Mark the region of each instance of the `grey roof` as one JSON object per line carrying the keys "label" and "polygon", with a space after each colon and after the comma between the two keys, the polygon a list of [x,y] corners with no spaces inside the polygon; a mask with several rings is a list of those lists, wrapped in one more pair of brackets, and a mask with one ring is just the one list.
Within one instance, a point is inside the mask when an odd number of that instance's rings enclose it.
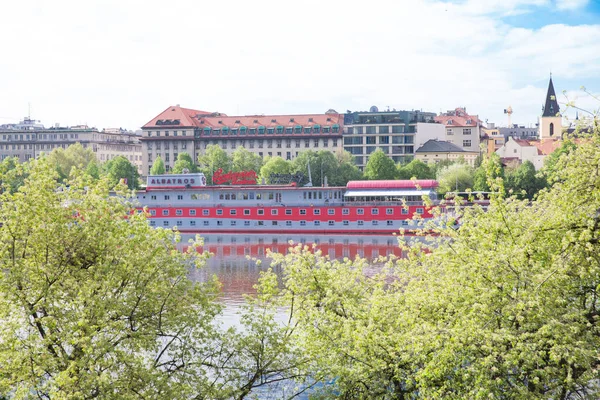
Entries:
{"label": "grey roof", "polygon": [[543,117],[553,117],[557,115],[560,111],[560,109],[556,97],[555,91],[553,85],[552,78],[550,77],[548,89],[544,107],[543,108]]}
{"label": "grey roof", "polygon": [[457,146],[452,143],[444,141],[433,140],[429,140],[423,144],[420,148],[416,150],[416,153],[433,152],[465,152],[462,148]]}

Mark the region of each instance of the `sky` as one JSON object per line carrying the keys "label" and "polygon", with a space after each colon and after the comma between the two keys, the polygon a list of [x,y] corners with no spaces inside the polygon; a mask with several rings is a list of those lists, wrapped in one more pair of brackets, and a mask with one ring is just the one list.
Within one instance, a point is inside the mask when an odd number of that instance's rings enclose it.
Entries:
{"label": "sky", "polygon": [[[146,0],[32,0],[1,2],[0,45],[0,124],[14,123],[28,115],[48,126],[85,124],[99,128],[121,127],[135,131],[171,105],[235,115],[323,113],[331,108],[339,112],[368,110],[373,104],[381,109],[418,109],[437,113],[459,107],[501,127],[508,122],[503,112],[509,105],[513,108],[512,122],[532,127],[541,113],[551,72],[561,109],[570,101],[583,110],[598,110],[600,102],[585,92],[600,95],[600,0],[474,0],[452,1],[418,0],[306,0],[293,2],[277,0],[174,0],[168,1]],[[575,116],[574,107],[564,113],[572,120]]]}

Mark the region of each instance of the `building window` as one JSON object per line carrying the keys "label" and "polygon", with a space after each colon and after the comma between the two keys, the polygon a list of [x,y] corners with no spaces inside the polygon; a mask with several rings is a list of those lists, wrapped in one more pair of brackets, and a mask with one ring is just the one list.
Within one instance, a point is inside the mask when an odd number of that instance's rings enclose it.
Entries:
{"label": "building window", "polygon": [[463,128],[463,135],[471,135],[471,128]]}
{"label": "building window", "polygon": [[449,127],[446,131],[446,134],[449,135],[453,135],[453,130],[450,128]]}
{"label": "building window", "polygon": [[471,147],[471,140],[463,140],[463,147]]}

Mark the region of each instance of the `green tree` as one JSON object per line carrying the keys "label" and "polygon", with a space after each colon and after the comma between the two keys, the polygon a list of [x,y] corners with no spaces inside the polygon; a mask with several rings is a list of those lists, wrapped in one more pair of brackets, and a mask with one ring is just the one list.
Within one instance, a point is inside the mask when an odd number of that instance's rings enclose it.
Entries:
{"label": "green tree", "polygon": [[139,186],[139,174],[136,166],[131,163],[125,156],[117,156],[108,161],[105,165],[106,173],[109,183],[113,187],[123,180],[125,181],[129,189],[137,189]]}
{"label": "green tree", "polygon": [[438,174],[437,179],[439,182],[439,189],[440,193],[455,191],[461,192],[473,187],[474,173],[472,167],[465,164],[456,163],[448,166],[441,169]]}
{"label": "green tree", "polygon": [[544,161],[544,166],[541,171],[544,175],[549,183],[553,183],[556,179],[557,173],[557,165],[559,164],[559,160],[564,156],[567,156],[573,152],[578,146],[571,140],[565,140],[561,145],[561,146],[554,151],[549,155],[548,155]]}
{"label": "green tree", "polygon": [[335,171],[328,176],[330,186],[345,186],[348,181],[362,179],[362,173],[355,163],[355,159],[353,155],[347,151],[341,150],[336,151],[335,156],[336,162]]}
{"label": "green tree", "polygon": [[194,162],[192,158],[187,152],[183,152],[178,154],[177,160],[175,162],[171,172],[175,174],[181,174],[185,170],[191,173],[195,173],[198,169]]}
{"label": "green tree", "polygon": [[296,339],[314,363],[315,375],[331,385],[323,387],[324,397],[357,398],[473,398],[542,399],[599,398],[600,388],[597,383],[600,313],[596,299],[600,278],[600,217],[597,212],[600,207],[600,137],[595,137],[558,161],[556,184],[532,201],[502,197],[502,181],[490,175],[492,199],[486,210],[477,206],[457,210],[462,219],[459,230],[431,224],[422,234],[433,228],[435,234],[425,241],[403,238],[404,259],[387,261],[378,274],[363,260],[333,261],[305,247],[295,247],[286,255],[273,255],[274,265],[284,271],[282,286],[271,297],[293,308],[297,324]]}
{"label": "green tree", "polygon": [[55,166],[55,168],[61,180],[66,180],[74,167],[80,170],[85,170],[91,162],[97,162],[96,156],[92,150],[92,149],[84,147],[79,143],[68,146],[67,149],[57,148],[53,150],[47,156],[50,163]]}
{"label": "green tree", "polygon": [[20,163],[18,157],[8,157],[0,162],[0,172],[2,191],[8,191],[13,192],[17,191],[19,187],[23,185],[25,179],[27,178],[29,165]]}
{"label": "green tree", "polygon": [[150,171],[150,175],[160,175],[165,174],[165,166],[164,162],[160,156],[157,156],[151,167]]}
{"label": "green tree", "polygon": [[505,175],[505,171],[498,154],[494,153],[491,156],[485,157],[479,167],[475,168],[473,179],[473,190],[478,191],[489,192],[491,187],[498,178],[504,179]]}
{"label": "green tree", "polygon": [[275,157],[267,157],[263,165],[260,170],[260,178],[265,180],[265,182],[269,183],[273,183],[270,178],[272,174],[291,174],[292,170],[292,166],[291,162],[283,159],[282,157],[277,156]]}
{"label": "green tree", "polygon": [[414,178],[419,179],[435,179],[435,171],[427,164],[417,159],[413,159],[411,162],[403,166],[398,166],[398,177],[401,179],[410,179]]}
{"label": "green tree", "polygon": [[221,168],[224,172],[230,170],[232,165],[232,160],[222,148],[214,143],[206,147],[205,154],[198,156],[198,163],[200,167],[200,172],[204,173],[205,177],[207,178],[208,182],[213,183],[212,178],[215,171]]}
{"label": "green tree", "polygon": [[102,174],[102,167],[96,160],[92,160],[87,166],[85,170],[86,174],[88,174],[88,175],[96,180],[100,179],[100,177]]}
{"label": "green tree", "polygon": [[398,172],[394,163],[380,148],[370,155],[364,171],[364,178],[371,180],[380,180],[397,179],[397,172]]}
{"label": "green tree", "polygon": [[242,171],[248,171],[253,170],[258,174],[263,164],[262,158],[256,154],[255,154],[240,146],[234,151],[232,155],[232,159],[233,171],[239,172]]}
{"label": "green tree", "polygon": [[533,164],[529,161],[524,161],[519,167],[507,174],[506,183],[506,190],[510,190],[520,198],[532,199],[538,192],[540,190],[546,186],[544,178],[538,175]]}

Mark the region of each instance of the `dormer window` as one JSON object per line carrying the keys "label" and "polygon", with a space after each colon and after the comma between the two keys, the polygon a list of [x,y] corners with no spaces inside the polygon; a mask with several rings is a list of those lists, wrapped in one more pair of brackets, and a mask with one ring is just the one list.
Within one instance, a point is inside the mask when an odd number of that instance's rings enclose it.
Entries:
{"label": "dormer window", "polygon": [[451,119],[450,118],[447,122],[448,125],[452,125],[453,124],[453,120]]}
{"label": "dormer window", "polygon": [[472,124],[472,120],[470,119],[469,119],[465,122],[468,124]]}

